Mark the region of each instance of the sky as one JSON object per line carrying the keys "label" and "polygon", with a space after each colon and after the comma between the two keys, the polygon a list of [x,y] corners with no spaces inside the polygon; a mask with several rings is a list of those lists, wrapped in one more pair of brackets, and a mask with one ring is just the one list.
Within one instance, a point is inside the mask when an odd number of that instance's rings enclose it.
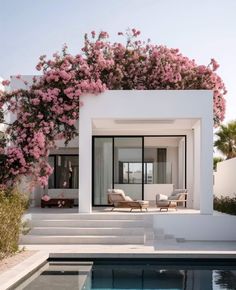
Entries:
{"label": "sky", "polygon": [[198,64],[208,64],[211,58],[215,58],[220,65],[218,73],[224,81],[228,92],[226,98],[227,105],[225,122],[236,119],[236,75],[235,71],[236,63],[236,0],[124,0],[89,0],[85,1],[77,0],[0,0],[0,76],[4,78],[17,74],[26,75],[39,74],[35,69],[39,56],[45,54],[50,57],[56,51],[60,51],[65,42],[69,47],[69,51],[73,54],[79,53],[83,43],[83,37],[86,32],[97,31],[107,31],[112,41],[119,41],[121,37],[117,37],[117,32],[124,31],[128,28],[135,28],[141,30],[141,39],[146,40],[150,38],[152,43],[165,45],[169,47],[179,48],[182,53],[190,58],[195,59]]}

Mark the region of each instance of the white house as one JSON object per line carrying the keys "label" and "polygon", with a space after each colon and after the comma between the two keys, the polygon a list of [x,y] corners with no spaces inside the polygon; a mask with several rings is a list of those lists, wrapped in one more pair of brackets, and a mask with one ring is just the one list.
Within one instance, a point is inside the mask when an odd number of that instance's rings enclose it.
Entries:
{"label": "white house", "polygon": [[[79,212],[87,213],[91,212],[93,206],[107,206],[107,190],[111,188],[121,188],[135,199],[154,201],[157,193],[170,194],[174,188],[188,188],[187,208],[200,209],[201,214],[212,214],[213,209],[212,200],[213,187],[212,182],[212,131],[213,125],[212,92],[204,90],[135,91],[131,90],[123,91],[107,91],[96,96],[92,95],[86,95],[81,98],[84,104],[80,111],[79,130],[79,138],[72,140],[66,148],[63,141],[57,142],[58,148],[50,152],[49,162],[54,168],[54,172],[49,181],[49,185],[46,190],[51,197],[63,196],[74,199],[76,204],[79,199]],[[38,188],[32,195],[34,205],[39,206],[42,194],[46,191]],[[24,85],[20,79],[12,78],[11,89],[19,88]],[[23,77],[30,83],[32,76]]]}
{"label": "white house", "polygon": [[[43,190],[39,188],[33,193],[31,197],[35,206],[39,206],[42,194],[47,191],[52,198],[62,196],[74,199],[80,213],[77,217],[68,215],[63,218],[63,214],[49,215],[43,213],[39,215],[30,217],[39,227],[32,231],[31,235],[25,238],[24,243],[85,243],[123,243],[138,243],[138,237],[133,235],[127,235],[127,227],[122,228],[123,223],[121,215],[116,215],[111,212],[102,214],[93,213],[92,221],[90,214],[94,208],[107,206],[107,190],[113,188],[121,188],[134,199],[154,201],[157,193],[170,194],[174,188],[188,188],[188,197],[186,207],[194,210],[187,213],[176,211],[166,214],[147,214],[146,218],[151,218],[151,226],[154,231],[164,230],[165,234],[189,240],[236,240],[236,234],[234,230],[235,217],[222,214],[213,214],[213,170],[212,166],[213,144],[213,96],[211,91],[203,90],[146,90],[142,91],[128,90],[111,91],[95,95],[85,95],[81,98],[84,105],[80,110],[80,118],[78,124],[79,138],[73,139],[66,148],[63,141],[57,142],[58,148],[50,151],[49,162],[54,168],[54,173],[50,176],[48,188]],[[136,215],[125,218],[126,222],[137,223]],[[19,81],[13,78],[12,89],[20,86]],[[109,226],[112,219],[119,227],[114,229]],[[94,238],[84,236],[83,231],[92,233]],[[76,228],[79,223],[85,223],[87,228]],[[118,232],[123,231],[122,235],[114,237],[114,230]],[[98,240],[97,234],[102,235]],[[38,236],[38,231],[43,231]],[[56,225],[55,229],[50,226]]]}
{"label": "white house", "polygon": [[[188,207],[198,209],[204,214],[212,214],[213,209],[212,200],[213,187],[212,182],[212,153],[213,127],[212,92],[208,91],[132,91],[108,91],[97,96],[88,95],[81,97],[84,104],[80,111],[79,132],[79,212],[90,213],[93,206],[106,205],[106,193],[108,188],[122,188],[137,199],[154,200],[157,193],[165,193],[170,194],[173,188],[185,188],[189,189]],[[139,176],[143,175],[143,179]]]}

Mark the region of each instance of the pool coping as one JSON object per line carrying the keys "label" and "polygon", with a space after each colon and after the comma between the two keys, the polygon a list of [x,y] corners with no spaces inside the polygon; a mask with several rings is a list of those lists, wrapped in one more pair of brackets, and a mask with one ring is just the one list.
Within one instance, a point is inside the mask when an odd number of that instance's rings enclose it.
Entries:
{"label": "pool coping", "polygon": [[24,280],[34,273],[45,264],[52,261],[72,261],[76,259],[81,259],[81,261],[89,261],[93,259],[103,260],[116,259],[152,259],[150,260],[160,259],[160,261],[163,259],[171,260],[172,259],[185,259],[189,260],[193,259],[210,260],[208,259],[217,260],[236,260],[236,251],[223,251],[219,252],[215,251],[209,252],[211,251],[202,252],[204,251],[187,251],[183,252],[177,251],[164,251],[157,253],[95,253],[90,252],[84,253],[50,253],[46,251],[39,251],[18,264],[12,268],[4,272],[0,276],[0,283],[1,287],[0,290],[8,290],[15,289],[11,288],[19,284]]}
{"label": "pool coping", "polygon": [[49,257],[49,252],[39,251],[13,267],[10,269],[5,271],[1,274],[0,275],[0,290],[13,289],[13,285],[14,285],[27,277],[33,273],[38,269],[44,265]]}
{"label": "pool coping", "polygon": [[131,259],[131,258],[136,259],[197,259],[195,258],[202,259],[232,259],[232,260],[236,259],[236,255],[235,251],[230,252],[228,251],[224,253],[219,253],[213,252],[215,253],[206,252],[208,253],[198,252],[189,252],[183,253],[171,251],[161,252],[163,253],[49,253],[49,260],[58,259],[72,259],[70,260],[77,259],[91,259],[95,258],[100,259],[112,258]]}

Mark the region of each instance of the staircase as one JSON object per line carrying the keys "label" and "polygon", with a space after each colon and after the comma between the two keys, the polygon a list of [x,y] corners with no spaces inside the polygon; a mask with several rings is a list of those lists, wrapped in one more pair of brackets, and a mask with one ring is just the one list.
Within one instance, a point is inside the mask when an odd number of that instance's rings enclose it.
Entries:
{"label": "staircase", "polygon": [[54,214],[32,214],[30,225],[30,232],[26,235],[22,235],[20,241],[21,245],[34,244],[146,244],[151,242],[153,238],[152,218],[149,214],[135,213],[94,213],[90,214],[64,213],[58,213]]}

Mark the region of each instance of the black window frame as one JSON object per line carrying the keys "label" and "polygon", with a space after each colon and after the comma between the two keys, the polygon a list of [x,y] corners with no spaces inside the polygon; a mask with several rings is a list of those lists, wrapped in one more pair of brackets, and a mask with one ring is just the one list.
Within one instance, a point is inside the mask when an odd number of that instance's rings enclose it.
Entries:
{"label": "black window frame", "polygon": [[[50,158],[48,157],[53,157],[54,159],[53,164],[54,170],[53,172],[54,176],[53,181],[54,183],[54,187],[49,187],[49,183],[48,186],[49,191],[51,189],[79,189],[79,154],[51,154],[47,157]],[[57,157],[59,156],[77,156],[78,158],[78,187],[76,188],[61,187],[57,187],[56,184],[56,171]]]}
{"label": "black window frame", "polygon": [[[144,147],[144,143],[145,137],[164,137],[162,138],[169,137],[182,137],[184,138],[185,148],[185,154],[184,152],[185,160],[184,169],[185,182],[184,187],[187,188],[187,177],[188,179],[187,172],[187,135],[185,134],[170,134],[162,135],[164,134],[158,135],[149,135],[151,134],[145,135],[108,135],[104,134],[106,135],[92,135],[92,145],[91,149],[92,153],[92,179],[91,183],[92,191],[92,206],[95,207],[101,207],[108,206],[108,204],[95,204],[95,199],[94,195],[95,193],[94,186],[95,188],[94,178],[95,174],[94,169],[95,171],[94,161],[95,163],[94,156],[95,142],[95,138],[111,138],[112,140],[113,152],[112,161],[114,165],[114,139],[118,137],[119,138],[134,138],[141,137],[142,139],[142,164],[144,160],[144,152],[145,148]],[[144,179],[143,177],[142,188],[142,201],[144,198]],[[114,189],[114,167],[113,165],[113,169],[112,178],[113,178],[112,183],[112,189]],[[144,166],[142,166],[142,170],[144,173]],[[186,204],[185,202],[185,206],[186,208]]]}

